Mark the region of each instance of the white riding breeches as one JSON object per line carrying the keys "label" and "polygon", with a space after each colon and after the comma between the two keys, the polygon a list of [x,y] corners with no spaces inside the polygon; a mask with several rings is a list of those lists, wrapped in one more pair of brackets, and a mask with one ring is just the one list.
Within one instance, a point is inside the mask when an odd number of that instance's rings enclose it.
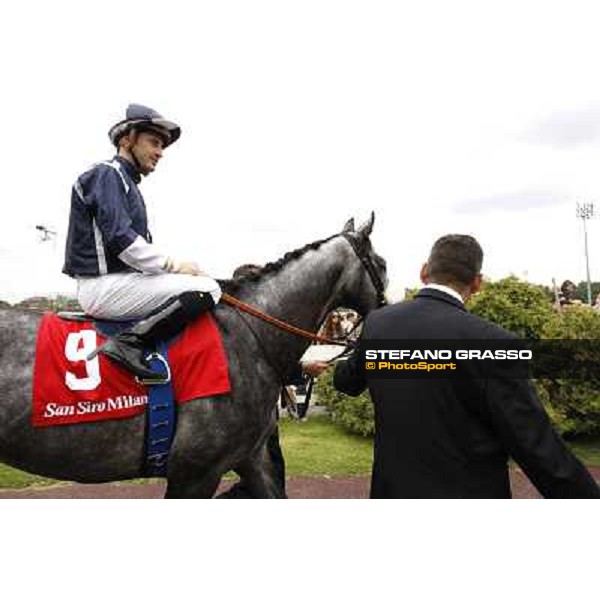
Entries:
{"label": "white riding breeches", "polygon": [[167,273],[151,274],[135,272],[109,274],[96,277],[86,277],[78,278],[78,300],[83,310],[88,314],[97,318],[113,320],[130,320],[144,317],[170,299],[188,291],[210,292],[216,305],[221,296],[221,290],[217,282],[210,277]]}

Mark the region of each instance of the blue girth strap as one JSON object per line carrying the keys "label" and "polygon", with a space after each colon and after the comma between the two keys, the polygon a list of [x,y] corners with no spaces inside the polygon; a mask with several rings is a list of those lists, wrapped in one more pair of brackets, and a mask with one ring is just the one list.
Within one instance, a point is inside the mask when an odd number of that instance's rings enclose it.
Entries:
{"label": "blue girth strap", "polygon": [[[168,342],[159,342],[156,352],[151,352],[146,358],[153,371],[163,376],[167,375],[168,382],[161,384],[147,385],[148,393],[147,423],[145,441],[145,470],[147,476],[161,477],[167,475],[167,464],[176,424],[174,397],[167,358]],[[95,320],[95,326],[105,336],[114,335],[131,327],[136,321],[120,322]]]}
{"label": "blue girth strap", "polygon": [[148,402],[146,436],[146,455],[145,466],[147,476],[161,477],[166,476],[169,454],[174,435],[176,418],[173,391],[170,374],[170,370],[167,361],[167,346],[166,342],[160,342],[156,352],[152,353],[146,358],[153,371],[163,376],[167,376],[167,383],[148,386]]}

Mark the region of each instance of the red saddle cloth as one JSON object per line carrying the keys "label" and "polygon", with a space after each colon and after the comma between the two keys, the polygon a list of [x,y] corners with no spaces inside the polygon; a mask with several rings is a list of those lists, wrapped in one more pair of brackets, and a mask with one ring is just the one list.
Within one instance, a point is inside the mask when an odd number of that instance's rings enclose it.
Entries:
{"label": "red saddle cloth", "polygon": [[[137,382],[131,373],[101,354],[89,362],[84,359],[106,339],[96,331],[92,322],[79,322],[63,320],[53,313],[46,313],[42,319],[38,332],[33,382],[33,425],[38,427],[130,417],[144,412],[148,401],[147,387]],[[220,334],[212,315],[208,312],[190,325],[170,344],[168,352],[175,402],[182,403],[198,398],[229,393],[230,384],[226,357]]]}

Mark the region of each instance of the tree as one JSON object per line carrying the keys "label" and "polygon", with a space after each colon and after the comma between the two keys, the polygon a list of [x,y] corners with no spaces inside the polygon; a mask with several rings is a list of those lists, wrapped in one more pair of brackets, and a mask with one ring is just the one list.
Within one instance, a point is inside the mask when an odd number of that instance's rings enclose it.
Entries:
{"label": "tree", "polygon": [[75,298],[67,297],[68,296],[59,295],[53,298],[43,296],[37,297],[31,297],[24,300],[15,305],[15,308],[31,310],[39,312],[44,312],[48,311],[52,312],[65,311],[81,311],[81,307]]}
{"label": "tree", "polygon": [[[580,281],[577,285],[577,298],[581,299],[583,302],[587,303],[587,281]],[[592,303],[600,292],[600,282],[591,282]]]}

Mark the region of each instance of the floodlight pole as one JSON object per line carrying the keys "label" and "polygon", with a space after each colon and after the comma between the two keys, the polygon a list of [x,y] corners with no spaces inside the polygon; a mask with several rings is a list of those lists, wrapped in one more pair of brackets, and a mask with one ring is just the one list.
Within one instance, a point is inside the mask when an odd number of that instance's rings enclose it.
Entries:
{"label": "floodlight pole", "polygon": [[45,242],[43,241],[48,241],[52,239],[56,236],[56,232],[43,225],[36,225],[35,228],[40,232],[42,236],[40,241]]}
{"label": "floodlight pole", "polygon": [[588,242],[586,222],[594,216],[594,203],[577,203],[577,217],[582,219],[584,232],[584,244],[586,264],[587,290],[587,299],[590,306],[592,305],[592,300],[591,281],[589,263]]}

